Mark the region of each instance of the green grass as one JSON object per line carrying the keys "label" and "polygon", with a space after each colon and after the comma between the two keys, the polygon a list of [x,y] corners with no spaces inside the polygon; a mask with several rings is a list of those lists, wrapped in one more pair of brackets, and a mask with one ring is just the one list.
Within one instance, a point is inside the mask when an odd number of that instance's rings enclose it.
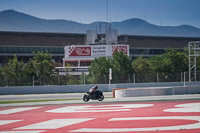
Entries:
{"label": "green grass", "polygon": [[[40,100],[25,100],[21,101],[23,100],[19,101],[0,101],[0,104],[4,104],[17,103],[25,103],[38,102],[43,102],[56,101],[62,101],[75,100],[82,100],[82,98],[78,99],[54,99]],[[106,97],[105,99],[109,98],[113,98],[111,97]]]}
{"label": "green grass", "polygon": [[49,99],[47,100],[31,100],[17,101],[0,101],[0,104],[4,104],[15,103],[24,103],[37,102],[42,102],[55,101],[60,101],[73,100],[82,100],[80,99],[51,99],[53,100]]}

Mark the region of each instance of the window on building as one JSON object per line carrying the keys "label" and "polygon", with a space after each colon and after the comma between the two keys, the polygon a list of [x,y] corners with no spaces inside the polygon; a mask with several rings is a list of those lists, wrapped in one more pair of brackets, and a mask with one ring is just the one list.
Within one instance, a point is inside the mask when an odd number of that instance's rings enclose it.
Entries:
{"label": "window on building", "polygon": [[80,66],[90,66],[91,65],[91,61],[80,61]]}

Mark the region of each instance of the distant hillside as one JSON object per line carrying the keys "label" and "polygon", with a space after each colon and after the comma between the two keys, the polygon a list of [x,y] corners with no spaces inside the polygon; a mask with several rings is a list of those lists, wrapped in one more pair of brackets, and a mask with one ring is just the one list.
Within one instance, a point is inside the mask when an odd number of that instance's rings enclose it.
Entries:
{"label": "distant hillside", "polygon": [[[65,20],[51,20],[43,19],[32,16],[12,10],[6,10],[0,12],[0,31],[15,31],[36,32],[49,32],[70,33],[86,33],[86,30],[94,30],[98,27],[100,22],[96,22],[89,24],[82,24],[77,22]],[[130,19],[120,22],[112,22],[112,25],[111,23],[113,29],[117,29],[119,34],[138,35],[159,36],[169,36],[190,37],[200,37],[200,29],[198,28],[187,25],[175,26],[159,26],[151,24],[143,20],[135,18],[131,19]]]}

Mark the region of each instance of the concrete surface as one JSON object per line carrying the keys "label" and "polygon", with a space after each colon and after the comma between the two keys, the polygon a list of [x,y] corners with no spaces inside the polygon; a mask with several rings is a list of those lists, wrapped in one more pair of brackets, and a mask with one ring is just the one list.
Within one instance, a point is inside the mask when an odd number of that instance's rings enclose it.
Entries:
{"label": "concrete surface", "polygon": [[181,95],[188,94],[200,94],[200,85],[195,85],[191,86],[180,86],[176,87],[178,86],[170,87],[152,87],[136,88],[129,88],[125,89],[115,90],[115,97],[118,98],[128,97],[143,96],[151,96],[168,95],[179,95],[183,94]]}
{"label": "concrete surface", "polygon": [[131,88],[119,90],[115,90],[115,97],[118,98],[130,97],[141,96],[152,96],[167,95],[173,95],[173,88],[171,87],[152,87],[150,88]]}

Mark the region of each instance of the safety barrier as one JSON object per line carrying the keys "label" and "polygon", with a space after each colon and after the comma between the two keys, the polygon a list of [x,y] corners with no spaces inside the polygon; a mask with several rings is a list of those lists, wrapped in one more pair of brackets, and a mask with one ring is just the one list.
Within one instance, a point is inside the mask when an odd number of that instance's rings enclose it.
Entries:
{"label": "safety barrier", "polygon": [[[136,88],[155,87],[171,87],[175,86],[179,88],[173,91],[178,94],[179,93],[185,93],[187,89],[187,93],[192,92],[198,93],[198,89],[197,88],[185,89],[186,88],[182,89],[180,88],[184,86],[184,83],[182,82],[168,82],[164,83],[141,83],[133,84],[135,83],[121,84],[101,84],[77,85],[69,85],[51,86],[26,86],[0,87],[0,95],[20,94],[33,94],[60,93],[78,93],[87,91],[92,87],[96,85],[98,85],[100,90],[101,90],[104,92],[112,92],[112,89],[127,88]],[[200,85],[200,82],[188,82],[187,81],[186,86],[189,86]],[[199,89],[200,91],[200,88]]]}
{"label": "safety barrier", "polygon": [[144,96],[152,96],[169,95],[174,95],[191,94],[199,94],[200,92],[200,85],[195,85],[193,86],[189,86],[173,87],[154,87],[138,88],[131,88],[117,89],[113,89],[113,94],[115,94],[114,97],[119,98],[129,97]]}

